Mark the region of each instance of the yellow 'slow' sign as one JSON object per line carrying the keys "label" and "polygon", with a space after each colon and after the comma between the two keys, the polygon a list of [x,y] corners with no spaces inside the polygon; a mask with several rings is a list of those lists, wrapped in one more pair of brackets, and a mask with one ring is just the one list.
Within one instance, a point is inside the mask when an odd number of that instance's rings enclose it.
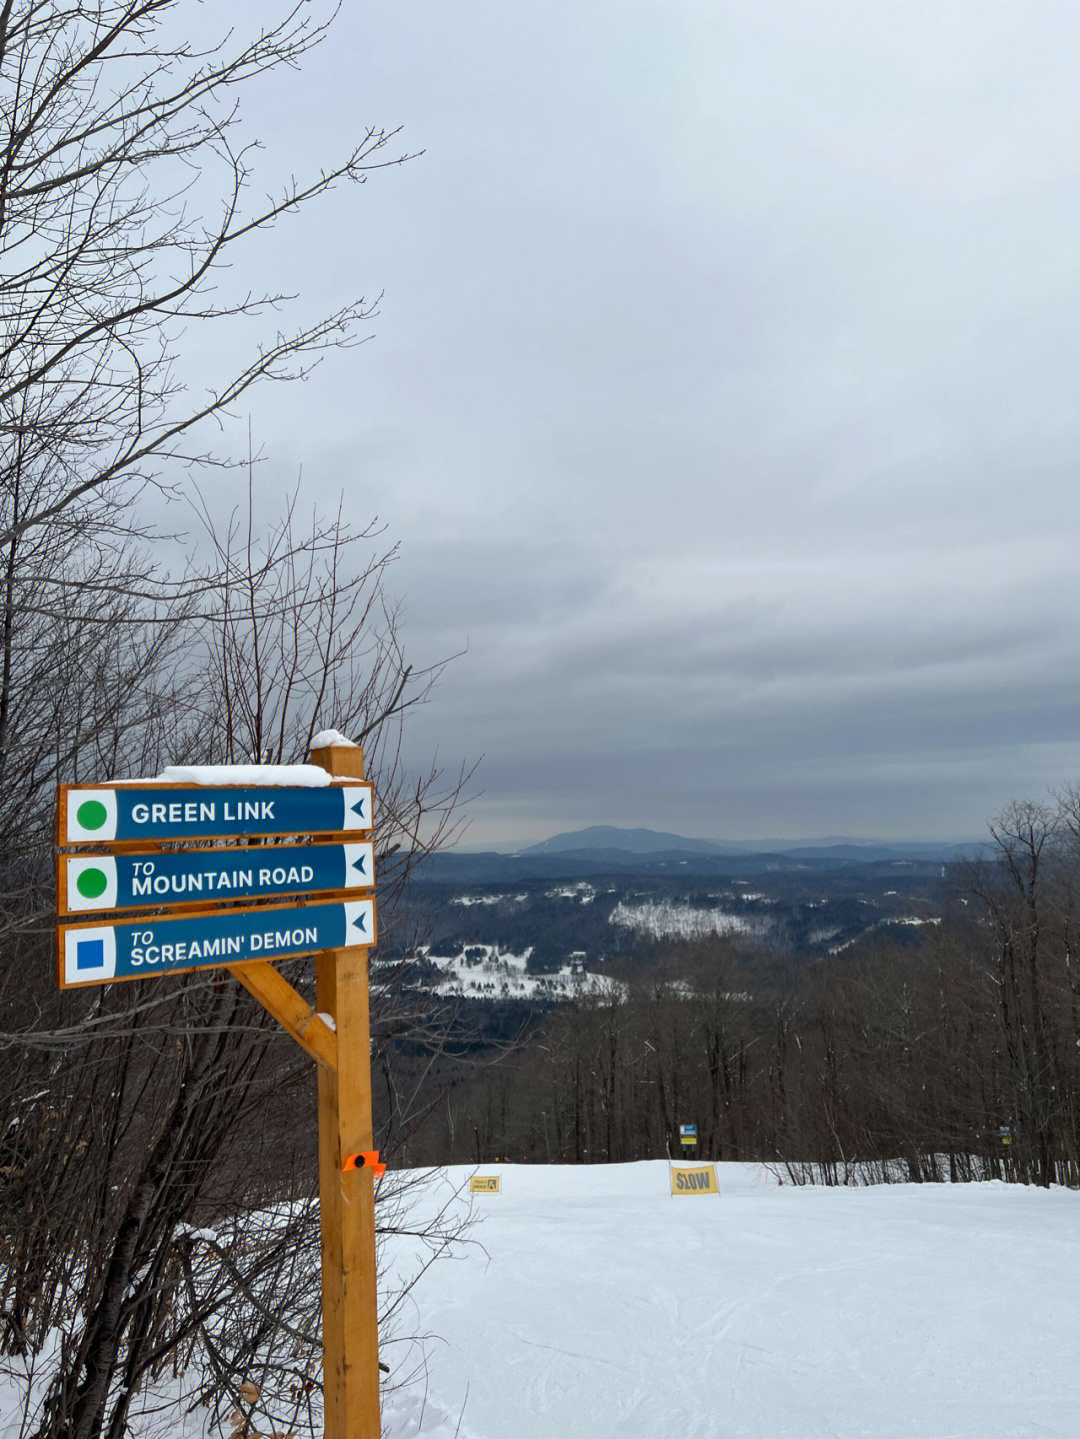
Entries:
{"label": "yellow 'slow' sign", "polygon": [[671,1170],[671,1191],[673,1195],[708,1194],[719,1194],[718,1178],[714,1164],[690,1168],[673,1166]]}
{"label": "yellow 'slow' sign", "polygon": [[470,1192],[477,1193],[500,1193],[501,1176],[473,1176],[470,1180]]}

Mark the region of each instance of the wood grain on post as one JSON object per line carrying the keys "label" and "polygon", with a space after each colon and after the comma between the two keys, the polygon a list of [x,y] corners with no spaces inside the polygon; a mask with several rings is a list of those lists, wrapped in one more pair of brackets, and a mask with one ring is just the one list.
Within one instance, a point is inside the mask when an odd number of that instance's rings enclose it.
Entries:
{"label": "wood grain on post", "polygon": [[[374,1203],[374,1176],[368,1167],[342,1172],[346,1156],[373,1149],[368,964],[368,947],[358,946],[328,952],[316,958],[316,1010],[334,1018],[337,1042],[337,1068],[318,1068],[320,1203],[321,1209],[325,1439],[381,1439],[380,1421]],[[335,745],[311,751],[311,761],[339,779],[363,779],[363,752],[358,746]]]}

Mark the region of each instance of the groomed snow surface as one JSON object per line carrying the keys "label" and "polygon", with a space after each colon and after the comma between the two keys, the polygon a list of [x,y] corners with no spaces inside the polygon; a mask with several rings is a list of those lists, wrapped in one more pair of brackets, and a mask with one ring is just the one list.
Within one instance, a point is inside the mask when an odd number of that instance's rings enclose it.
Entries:
{"label": "groomed snow surface", "polygon": [[[429,1269],[415,1292],[419,1320],[428,1333],[426,1411],[414,1393],[389,1400],[384,1439],[570,1439],[929,1439],[1076,1439],[1080,1434],[1080,1193],[991,1185],[895,1185],[864,1188],[795,1187],[758,1165],[719,1165],[721,1196],[671,1197],[664,1162],[601,1167],[482,1166],[503,1178],[501,1194],[473,1196],[472,1243]],[[433,1207],[473,1171],[448,1170],[428,1196]],[[400,1240],[392,1262],[400,1270],[419,1258]]]}
{"label": "groomed snow surface", "polygon": [[[382,1347],[399,1387],[385,1392],[382,1439],[854,1439],[1076,1439],[1080,1434],[1080,1193],[1003,1185],[896,1185],[862,1188],[796,1187],[759,1165],[718,1165],[721,1194],[672,1197],[663,1161],[614,1166],[558,1167],[494,1165],[434,1172],[403,1227],[412,1229],[447,1205],[473,1220],[453,1258],[439,1258],[422,1274],[395,1327],[398,1335],[425,1334],[422,1347],[400,1337]],[[134,1422],[137,1439],[220,1439],[205,1411],[155,1403]],[[25,1391],[0,1367],[0,1439],[19,1439],[25,1411]],[[393,1274],[412,1277],[430,1257],[418,1240],[400,1234],[383,1254]],[[468,1177],[475,1172],[501,1176],[501,1193],[467,1196]]]}

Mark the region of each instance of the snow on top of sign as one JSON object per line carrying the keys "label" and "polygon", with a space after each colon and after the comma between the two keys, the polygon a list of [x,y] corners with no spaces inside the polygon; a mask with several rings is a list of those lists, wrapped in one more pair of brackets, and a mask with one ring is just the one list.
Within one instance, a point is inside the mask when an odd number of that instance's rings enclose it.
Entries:
{"label": "snow on top of sign", "polygon": [[244,765],[167,765],[153,783],[190,784],[209,786],[292,786],[323,787],[331,783],[331,776],[319,766],[307,764],[287,765],[267,765],[248,764]]}
{"label": "snow on top of sign", "polygon": [[357,747],[353,741],[335,729],[329,729],[318,732],[311,740],[311,749],[318,749],[327,748],[335,745],[340,746]]}

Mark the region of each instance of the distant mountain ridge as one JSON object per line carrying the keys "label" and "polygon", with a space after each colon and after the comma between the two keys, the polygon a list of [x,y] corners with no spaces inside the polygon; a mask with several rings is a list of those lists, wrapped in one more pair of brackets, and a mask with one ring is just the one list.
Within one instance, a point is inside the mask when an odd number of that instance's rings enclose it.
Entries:
{"label": "distant mountain ridge", "polygon": [[688,838],[679,835],[642,828],[624,829],[608,825],[588,827],[580,831],[563,833],[518,851],[523,854],[547,854],[572,852],[580,850],[618,850],[641,854],[662,852],[723,853],[727,847],[712,841]]}
{"label": "distant mountain ridge", "polygon": [[793,858],[951,860],[980,852],[985,842],[980,840],[946,841],[864,840],[843,836],[831,836],[810,840],[712,841],[643,828],[622,828],[607,824],[558,834],[538,843],[513,851],[520,856],[550,856],[583,852],[622,853],[641,855],[680,854],[745,855],[774,853]]}
{"label": "distant mountain ridge", "polygon": [[556,880],[570,883],[603,875],[681,876],[687,881],[730,882],[772,872],[820,871],[823,875],[863,867],[910,875],[988,854],[987,841],[871,841],[830,837],[816,841],[776,840],[729,842],[696,839],[664,832],[608,826],[595,826],[554,836],[536,845],[492,850],[456,848],[436,851],[419,859],[416,877],[445,884],[499,885]]}

